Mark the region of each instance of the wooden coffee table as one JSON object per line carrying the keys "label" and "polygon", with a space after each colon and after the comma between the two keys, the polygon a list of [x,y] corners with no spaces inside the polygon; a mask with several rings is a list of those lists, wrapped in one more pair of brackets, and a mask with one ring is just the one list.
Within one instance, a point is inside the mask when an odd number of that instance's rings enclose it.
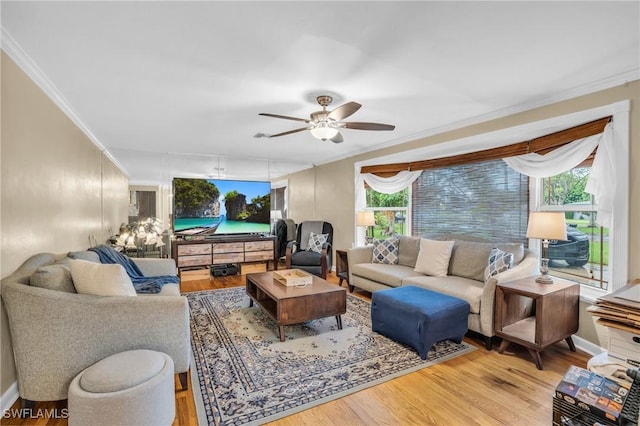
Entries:
{"label": "wooden coffee table", "polygon": [[341,315],[346,313],[346,291],[347,290],[314,275],[312,283],[304,287],[288,287],[274,281],[272,272],[246,274],[246,291],[251,300],[249,307],[253,306],[254,301],[264,309],[276,322],[278,326],[280,341],[285,341],[284,326],[301,323],[307,321],[332,316],[336,317],[338,328],[342,329]]}

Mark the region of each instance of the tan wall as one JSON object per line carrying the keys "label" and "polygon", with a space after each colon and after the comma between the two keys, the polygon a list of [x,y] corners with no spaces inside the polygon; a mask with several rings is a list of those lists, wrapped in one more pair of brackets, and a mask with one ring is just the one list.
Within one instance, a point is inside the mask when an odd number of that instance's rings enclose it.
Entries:
{"label": "tan wall", "polygon": [[109,237],[118,233],[121,224],[128,221],[128,177],[103,153],[102,158],[102,212],[103,216],[101,237],[97,234],[98,243],[106,242]]}
{"label": "tan wall", "polygon": [[[334,230],[334,248],[351,248],[354,219],[354,207],[353,163],[347,159],[320,167],[308,169],[293,175],[294,179],[289,181],[288,185],[289,195],[289,217],[297,223],[307,220],[324,220],[333,224]],[[345,168],[347,172],[351,166],[351,173],[345,173]]]}
{"label": "tan wall", "polygon": [[[324,219],[332,222],[335,229],[334,248],[350,248],[353,241],[354,231],[354,163],[381,156],[498,130],[571,113],[607,105],[626,99],[631,99],[630,124],[630,149],[629,214],[630,220],[629,235],[634,236],[640,233],[640,205],[640,167],[633,167],[640,164],[640,112],[638,107],[640,100],[640,80],[631,83],[524,112],[447,132],[335,162],[315,167],[315,181],[311,171],[307,170],[287,176],[291,190],[289,198],[289,216],[297,222],[309,219]],[[578,335],[598,345],[607,346],[602,336],[606,336],[606,332],[596,331],[593,324],[589,327],[591,319],[589,314],[581,310],[581,322],[583,326]],[[629,241],[629,278],[640,278],[640,263],[632,260],[640,257],[640,239],[631,237]],[[311,194],[315,194],[315,207],[308,205],[314,198]]]}
{"label": "tan wall", "polygon": [[296,205],[295,216],[291,212],[291,204],[289,204],[289,215],[297,224],[305,220],[314,220],[318,218],[315,213],[316,199],[316,187],[321,186],[316,184],[317,175],[317,170],[323,170],[323,168],[318,168],[314,167],[300,172],[294,175],[296,179],[288,182],[288,191],[289,203],[294,200]]}
{"label": "tan wall", "polygon": [[[1,155],[1,236],[0,277],[7,277],[30,256],[39,252],[63,253],[72,250],[86,249],[90,244],[89,237],[93,236],[99,243],[105,241],[111,229],[116,231],[120,224],[127,221],[128,178],[63,113],[3,52],[1,68],[1,102],[2,106]],[[6,315],[2,308],[0,383],[0,394],[4,393],[16,379]]]}

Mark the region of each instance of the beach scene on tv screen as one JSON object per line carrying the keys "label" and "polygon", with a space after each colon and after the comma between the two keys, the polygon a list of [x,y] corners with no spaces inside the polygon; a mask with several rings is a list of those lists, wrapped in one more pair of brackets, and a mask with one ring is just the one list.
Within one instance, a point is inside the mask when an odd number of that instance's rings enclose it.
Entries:
{"label": "beach scene on tv screen", "polygon": [[179,178],[174,178],[173,185],[174,207],[174,233],[178,236],[255,233],[268,233],[270,229],[270,182],[227,180]]}

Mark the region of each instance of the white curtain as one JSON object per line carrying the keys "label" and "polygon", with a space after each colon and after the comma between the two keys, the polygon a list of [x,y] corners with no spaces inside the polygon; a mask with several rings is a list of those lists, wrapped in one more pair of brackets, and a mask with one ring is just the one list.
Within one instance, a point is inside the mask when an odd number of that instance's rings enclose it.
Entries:
{"label": "white curtain", "polygon": [[356,211],[364,210],[366,207],[366,193],[364,185],[365,182],[374,190],[381,193],[390,194],[398,192],[406,188],[414,182],[420,175],[422,171],[402,171],[388,178],[380,177],[374,174],[366,174],[356,173]]}
{"label": "white curtain", "polygon": [[590,155],[600,142],[603,134],[598,134],[574,141],[556,149],[544,155],[533,153],[512,157],[502,159],[513,169],[524,175],[537,178],[544,178],[554,176],[576,167]]}
{"label": "white curtain", "polygon": [[365,181],[371,188],[380,193],[391,194],[398,192],[406,188],[414,182],[420,175],[422,171],[402,171],[391,177],[380,177],[374,174],[364,174],[363,176]]}
{"label": "white curtain", "polygon": [[592,165],[590,176],[585,188],[585,192],[592,194],[598,207],[596,221],[598,225],[609,228],[611,227],[614,201],[617,185],[615,167],[616,162],[615,157],[616,153],[614,149],[614,129],[611,122],[605,128],[602,140],[600,144]]}
{"label": "white curtain", "polygon": [[613,156],[613,126],[610,122],[605,128],[603,133],[574,141],[543,155],[533,153],[503,159],[509,166],[520,173],[531,177],[540,178],[551,177],[571,169],[583,162],[593,151],[598,146],[598,150],[592,165],[589,179],[585,191],[594,195],[597,206],[597,222],[599,226],[609,227],[611,222],[611,208],[613,204],[613,195],[615,191],[615,174]]}
{"label": "white curtain", "polygon": [[[403,190],[413,183],[420,175],[422,171],[402,171],[391,177],[385,178],[372,174],[363,174],[356,170],[355,183],[355,210],[354,215],[359,211],[366,209],[366,197],[365,182],[373,189],[378,192],[389,194]],[[356,245],[361,245],[364,240],[365,232],[365,228],[356,226]]]}

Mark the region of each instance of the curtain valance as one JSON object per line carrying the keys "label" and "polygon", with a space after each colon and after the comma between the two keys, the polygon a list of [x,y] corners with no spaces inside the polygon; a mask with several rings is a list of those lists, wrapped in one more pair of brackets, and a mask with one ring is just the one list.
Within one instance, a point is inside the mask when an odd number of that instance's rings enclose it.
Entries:
{"label": "curtain valance", "polygon": [[573,168],[582,163],[597,147],[598,149],[591,167],[590,176],[584,192],[592,194],[598,207],[596,221],[599,226],[610,227],[611,221],[611,208],[613,204],[613,195],[615,191],[615,176],[613,156],[613,126],[611,122],[606,125],[603,133],[576,140],[559,148],[542,155],[535,153],[527,154],[503,159],[510,167],[522,174],[537,178],[545,178],[557,175]]}
{"label": "curtain valance", "polygon": [[503,160],[512,168],[520,173],[530,177],[541,178],[545,178],[557,175],[573,168],[577,166],[587,158],[599,144],[603,134],[600,134],[577,140],[547,153],[543,155],[534,153],[511,157],[503,158]]}
{"label": "curtain valance", "polygon": [[611,121],[611,115],[596,120],[533,139],[499,147],[480,150],[469,150],[464,148],[448,147],[446,151],[440,151],[447,154],[439,157],[436,153],[435,158],[402,163],[362,166],[360,173],[373,173],[383,176],[390,176],[400,171],[414,171],[440,167],[448,167],[482,161],[494,160],[531,153],[545,154],[573,141],[602,133],[605,126]]}
{"label": "curtain valance", "polygon": [[411,185],[420,175],[421,171],[402,171],[390,177],[382,177],[372,174],[356,174],[356,211],[364,210],[366,207],[366,193],[364,185],[365,181],[373,190],[381,193],[390,194],[401,191]]}
{"label": "curtain valance", "polygon": [[406,188],[414,182],[420,175],[422,171],[404,171],[396,174],[396,175],[388,177],[381,177],[374,174],[363,174],[364,181],[374,190],[381,193],[392,194],[400,191]]}
{"label": "curtain valance", "polygon": [[[515,170],[530,177],[541,178],[553,176],[571,169],[579,165],[597,149],[585,191],[593,195],[598,206],[596,220],[599,226],[611,227],[613,196],[615,192],[615,153],[613,149],[614,133],[613,125],[610,121],[611,117],[606,117],[598,120],[528,142],[527,151],[531,153],[518,155],[517,151],[524,142],[501,148],[502,159]],[[421,170],[409,171],[406,168],[392,176],[384,177],[371,173],[356,174],[356,210],[366,209],[366,203],[364,185],[365,181],[375,191],[385,193],[393,193],[404,189],[413,183],[421,173]],[[590,136],[579,138],[567,143],[568,136],[587,132]],[[458,162],[466,163],[472,160],[466,158],[472,154],[457,155],[464,158]],[[439,162],[453,158],[449,157],[426,161]],[[381,166],[364,166],[362,172]],[[493,153],[498,154],[498,148],[484,151]],[[529,151],[535,142],[535,150],[544,154]],[[598,134],[592,134],[597,128],[601,130]],[[379,172],[387,173],[390,171],[379,169]]]}

